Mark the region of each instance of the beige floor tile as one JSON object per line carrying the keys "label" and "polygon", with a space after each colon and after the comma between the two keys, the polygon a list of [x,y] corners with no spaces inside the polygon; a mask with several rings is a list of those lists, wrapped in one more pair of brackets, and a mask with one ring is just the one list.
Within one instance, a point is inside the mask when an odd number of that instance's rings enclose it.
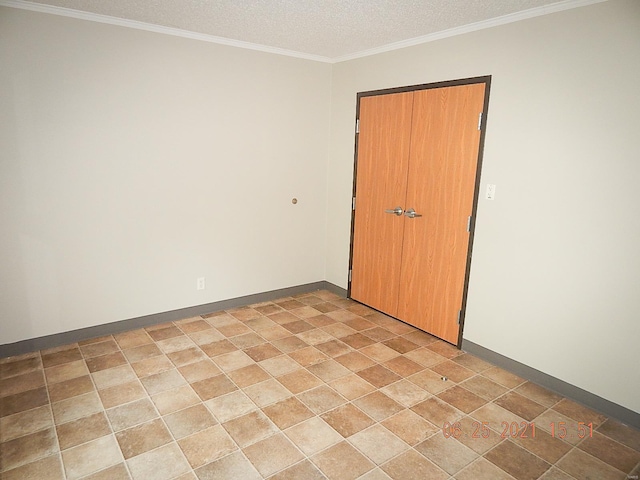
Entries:
{"label": "beige floor tile", "polygon": [[92,392],[86,394],[77,396],[58,402],[52,404],[52,408],[55,424],[61,424],[103,411],[103,407],[97,392]]}
{"label": "beige floor tile", "polygon": [[356,372],[375,365],[375,361],[368,357],[357,351],[353,351],[340,356],[334,357],[334,360],[339,363],[353,372]]}
{"label": "beige floor tile", "polygon": [[203,466],[235,451],[238,447],[221,425],[215,425],[179,440],[178,443],[190,464],[193,469]]}
{"label": "beige floor tile", "polygon": [[511,389],[515,388],[525,382],[525,380],[509,372],[498,367],[493,367],[484,371],[483,371],[481,375],[486,377],[507,388]]}
{"label": "beige floor tile", "polygon": [[246,458],[242,452],[237,452],[210,463],[196,470],[197,475],[199,480],[212,480],[231,479],[254,480],[261,480],[262,477],[255,468]]}
{"label": "beige floor tile", "polygon": [[308,480],[323,480],[326,478],[309,460],[305,460],[294,465],[270,477],[270,480],[297,480],[301,479]]}
{"label": "beige floor tile", "polygon": [[234,392],[214,398],[205,402],[205,404],[221,424],[223,423],[256,410],[258,408],[249,397],[247,397],[242,391],[234,391]]}
{"label": "beige floor tile", "polygon": [[429,367],[429,368],[438,374],[447,378],[449,382],[459,383],[476,375],[477,373],[451,360],[447,360],[443,362]]}
{"label": "beige floor tile", "polygon": [[51,351],[51,353],[46,353],[50,351],[42,351],[42,362],[44,367],[46,368],[71,362],[75,361],[82,360],[82,355],[78,347],[70,345],[68,346],[62,346],[59,351]]}
{"label": "beige floor tile", "polygon": [[357,372],[359,376],[370,383],[377,388],[381,388],[397,381],[401,379],[401,377],[381,365],[378,364]]}
{"label": "beige floor tile", "polygon": [[[519,447],[509,440],[501,443],[484,455],[486,459],[511,475],[518,480],[534,480],[538,478],[550,468],[550,464],[535,456],[526,450]],[[593,478],[605,479],[597,475]],[[576,478],[586,478],[582,476]]]}
{"label": "beige floor tile", "polygon": [[269,418],[260,411],[255,411],[221,424],[224,428],[235,441],[242,448],[274,434],[278,432],[278,428],[269,420]]}
{"label": "beige floor tile", "polygon": [[383,388],[380,391],[400,404],[406,407],[410,407],[426,399],[431,396],[431,394],[408,380],[403,379]]}
{"label": "beige floor tile", "polygon": [[404,356],[409,359],[427,368],[435,365],[445,360],[445,358],[427,347],[423,347],[418,349],[407,352]]}
{"label": "beige floor tile", "polygon": [[10,377],[0,380],[0,397],[8,396],[39,388],[45,385],[45,379],[42,370],[36,370],[26,373]]}
{"label": "beige floor tile", "polygon": [[156,410],[152,402],[147,397],[143,399],[113,408],[105,411],[112,426],[113,431],[116,432],[148,421],[158,417]]}
{"label": "beige floor tile", "polygon": [[355,374],[350,374],[350,375],[339,378],[329,383],[331,387],[347,399],[352,400],[363,396],[374,391],[376,389],[371,384]]}
{"label": "beige floor tile", "polygon": [[162,392],[150,398],[151,399],[161,415],[165,415],[201,402],[201,399],[189,385],[184,385],[184,386]]}
{"label": "beige floor tile", "polygon": [[453,361],[475,372],[481,372],[490,368],[494,366],[487,362],[482,360],[475,356],[467,353],[464,353],[454,358],[453,357]]}
{"label": "beige floor tile", "polygon": [[52,413],[49,405],[45,405],[33,409],[0,418],[0,443],[19,437],[52,427],[53,423]]}
{"label": "beige floor tile", "polygon": [[238,386],[242,388],[262,382],[271,378],[269,374],[258,365],[252,362],[250,365],[228,372],[228,377]]}
{"label": "beige floor tile", "polygon": [[233,391],[239,389],[227,377],[226,375],[216,375],[218,376],[207,378],[207,379],[192,383],[191,386],[202,400],[205,401]]}
{"label": "beige floor tile", "polygon": [[[487,403],[487,400],[457,385],[443,391],[436,395],[441,400],[453,406],[459,410],[466,413],[471,413]],[[517,406],[514,410],[518,410]]]}
{"label": "beige floor tile", "polygon": [[386,473],[394,480],[422,480],[426,479],[433,480],[446,480],[449,475],[427,459],[414,450],[409,450],[404,453],[384,464],[381,468]]}
{"label": "beige floor tile", "polygon": [[114,338],[122,350],[152,343],[153,341],[146,332],[142,329],[138,329],[114,335]]}
{"label": "beige floor tile", "polygon": [[503,395],[509,389],[481,375],[477,375],[460,384],[460,386],[472,392],[481,397],[491,401]]}
{"label": "beige floor tile", "polygon": [[275,379],[272,378],[263,382],[246,387],[244,391],[248,397],[249,397],[260,407],[264,407],[284,399],[291,396],[291,393]]}
{"label": "beige floor tile", "polygon": [[297,398],[305,404],[311,410],[316,414],[320,414],[346,403],[346,399],[344,398],[333,389],[326,385],[323,385],[316,388],[309,390],[298,395]]}
{"label": "beige floor tile", "polygon": [[96,439],[111,434],[112,432],[111,428],[104,412],[102,411],[92,415],[73,421],[56,426],[59,445],[60,450],[64,450]]}
{"label": "beige floor tile", "polygon": [[433,395],[435,395],[455,385],[450,382],[443,380],[443,376],[435,372],[428,368],[426,368],[420,372],[410,376],[406,379]]}
{"label": "beige floor tile", "polygon": [[313,412],[309,409],[295,397],[291,397],[266,407],[262,409],[265,415],[269,417],[273,423],[277,425],[282,430],[301,422],[313,416]]}
{"label": "beige floor tile", "polygon": [[312,346],[309,346],[290,353],[289,356],[303,367],[307,367],[311,365],[325,361],[329,358],[319,350]]}
{"label": "beige floor tile", "polygon": [[413,446],[423,441],[440,430],[432,424],[428,422],[418,415],[410,410],[404,410],[382,421],[381,425],[388,429],[408,444]]}
{"label": "beige floor tile", "polygon": [[0,418],[17,413],[25,411],[45,405],[49,404],[49,399],[46,387],[42,387],[36,389],[0,398]]}
{"label": "beige floor tile", "polygon": [[[352,351],[352,348],[341,340],[333,339],[333,337],[328,334],[325,334],[330,338],[322,343],[314,344],[315,347],[329,357],[334,358],[338,356],[343,355]],[[324,331],[318,330],[322,333]]]}
{"label": "beige floor tile", "polygon": [[3,379],[31,372],[35,370],[40,370],[44,368],[42,364],[41,356],[40,356],[37,351],[35,355],[3,363],[0,363],[0,379]]}
{"label": "beige floor tile", "polygon": [[123,353],[128,361],[131,363],[135,363],[150,358],[157,356],[162,355],[162,352],[155,343],[146,344],[123,350]]}
{"label": "beige floor tile", "polygon": [[547,407],[551,407],[560,401],[563,397],[552,392],[536,384],[530,382],[526,382],[515,389],[516,392],[538,403]]}
{"label": "beige floor tile", "polygon": [[134,480],[169,480],[174,478],[189,471],[190,466],[179,447],[175,443],[171,443],[129,459],[127,463]]}
{"label": "beige floor tile", "polygon": [[507,393],[495,400],[494,403],[508,410],[522,418],[528,421],[531,421],[545,411],[547,407],[539,404],[532,400],[515,392],[507,392]]}
{"label": "beige floor tile", "polygon": [[360,349],[359,351],[377,362],[382,363],[390,360],[399,356],[400,356],[400,353],[393,349],[381,343],[377,343]]}
{"label": "beige floor tile", "polygon": [[245,455],[258,471],[265,477],[267,477],[296,463],[305,457],[284,434],[279,433],[270,437],[257,442],[243,449]]}
{"label": "beige floor tile", "polygon": [[108,435],[75,447],[62,452],[62,457],[66,475],[68,480],[74,480],[99,471],[123,461],[122,455],[113,435]]}
{"label": "beige floor tile", "polygon": [[407,377],[423,370],[425,367],[402,355],[391,359],[383,363],[385,367],[399,375],[406,378]]}
{"label": "beige floor tile", "polygon": [[323,382],[305,369],[300,369],[276,378],[280,383],[288,389],[291,393],[296,394],[306,391],[321,385]]}
{"label": "beige floor tile", "polygon": [[503,470],[499,468],[490,462],[483,458],[478,458],[478,459],[460,471],[455,476],[456,480],[513,480],[513,477],[508,474]]}
{"label": "beige floor tile", "polygon": [[90,374],[98,390],[109,388],[124,383],[134,381],[138,378],[130,365],[124,365],[122,366],[97,372]]}
{"label": "beige floor tile", "polygon": [[90,372],[93,373],[104,370],[117,367],[118,366],[125,365],[127,361],[124,356],[119,350],[115,352],[95,357],[85,359],[86,364]]}
{"label": "beige floor tile", "polygon": [[187,382],[192,383],[221,374],[220,369],[210,360],[202,360],[190,364],[179,367],[178,370],[187,381]]}
{"label": "beige floor tile", "polygon": [[163,416],[164,421],[176,440],[193,434],[217,424],[217,422],[204,404],[200,403],[168,415]]}
{"label": "beige floor tile", "polygon": [[266,360],[259,362],[259,365],[265,370],[274,376],[279,376],[287,374],[292,372],[300,368],[299,364],[287,355],[281,355],[279,356],[270,358]]}
{"label": "beige floor tile", "polygon": [[213,359],[216,364],[223,372],[228,372],[247,366],[255,364],[252,358],[245,354],[242,350],[238,350],[233,352],[228,353],[217,356]]}
{"label": "beige floor tile", "polygon": [[404,452],[410,448],[406,443],[388,430],[378,424],[355,434],[349,438],[349,442],[376,464],[379,465]]}
{"label": "beige floor tile", "polygon": [[375,465],[345,440],[339,443],[311,457],[311,461],[331,480],[354,480],[375,467]]}
{"label": "beige floor tile", "polygon": [[105,410],[122,404],[127,403],[146,397],[147,393],[139,381],[133,381],[111,387],[98,392]]}
{"label": "beige floor tile", "polygon": [[463,413],[446,403],[434,397],[431,397],[426,400],[415,405],[411,409],[426,420],[437,426],[442,426],[447,422],[451,424],[459,420],[464,416]]}
{"label": "beige floor tile", "polygon": [[[323,343],[334,341],[334,338],[329,334],[318,328],[304,332],[297,334],[298,337],[306,343],[315,346],[317,349],[319,344],[325,344]],[[320,349],[319,350],[324,353],[327,354],[324,350]]]}
{"label": "beige floor tile", "polygon": [[78,377],[48,386],[50,401],[55,402],[60,401],[75,396],[91,392],[95,390],[94,384],[90,375],[84,375],[79,377]]}
{"label": "beige floor tile", "polygon": [[59,454],[55,454],[4,472],[1,477],[5,480],[65,480],[64,474],[61,461]]}
{"label": "beige floor tile", "polygon": [[90,373],[84,360],[78,360],[71,362],[62,364],[48,368],[44,370],[48,386],[50,385],[86,375]]}
{"label": "beige floor tile", "polygon": [[119,350],[119,346],[112,337],[104,341],[83,345],[79,347],[84,358],[90,358],[107,354],[115,352]]}
{"label": "beige floor tile", "polygon": [[308,369],[311,373],[315,375],[325,382],[329,382],[350,374],[352,372],[334,360],[327,360],[327,361],[312,365]]}
{"label": "beige floor tile", "polygon": [[377,421],[381,421],[403,410],[404,407],[380,391],[376,391],[353,401],[354,406],[355,405],[373,419]]}
{"label": "beige floor tile", "polygon": [[120,463],[100,471],[83,478],[82,480],[130,480],[130,476],[127,469],[125,463]]}
{"label": "beige floor tile", "polygon": [[56,439],[55,428],[49,428],[40,431],[16,438],[0,444],[0,468],[3,470],[10,470],[54,454],[58,451]]}
{"label": "beige floor tile", "polygon": [[372,425],[376,422],[363,412],[353,405],[349,403],[321,415],[321,418],[331,426],[336,431],[346,438]]}
{"label": "beige floor tile", "polygon": [[442,435],[435,434],[414,447],[417,451],[451,475],[454,475],[463,468],[468,465],[479,457],[477,453],[463,445],[454,438],[446,438]]}
{"label": "beige floor tile", "polygon": [[270,343],[265,343],[246,349],[244,352],[256,362],[260,362],[271,358],[279,356],[284,353],[278,349]]}
{"label": "beige floor tile", "polygon": [[[492,425],[489,421],[476,419],[472,416],[466,416],[459,420],[460,435],[456,439],[461,443],[481,455],[493,448],[498,444],[506,439],[501,437],[502,430],[499,428],[495,430],[490,428]],[[440,431],[439,435],[450,434],[455,434],[454,422],[448,424],[446,430],[443,425],[438,425]]]}
{"label": "beige floor tile", "polygon": [[125,459],[131,458],[168,443],[172,441],[171,436],[161,419],[157,419],[120,431],[116,433],[116,438]]}
{"label": "beige floor tile", "polygon": [[184,379],[176,369],[173,369],[139,379],[147,391],[151,396],[167,390],[173,389],[186,384]]}
{"label": "beige floor tile", "polygon": [[310,456],[330,446],[342,441],[343,437],[327,424],[324,420],[319,417],[313,417],[288,429],[284,432],[297,446],[306,455]]}

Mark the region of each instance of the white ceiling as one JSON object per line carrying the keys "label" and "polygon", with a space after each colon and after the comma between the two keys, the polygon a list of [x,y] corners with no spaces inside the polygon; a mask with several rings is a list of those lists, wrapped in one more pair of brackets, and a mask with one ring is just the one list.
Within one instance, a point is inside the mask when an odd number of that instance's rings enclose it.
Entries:
{"label": "white ceiling", "polygon": [[[291,54],[328,61],[342,60],[468,31],[584,5],[604,0],[440,0],[40,0],[36,2],[26,2],[22,0],[1,0],[0,4],[119,24],[119,19],[168,28],[165,33],[181,34],[173,29],[199,34],[201,39],[223,43],[246,42],[253,45],[238,45],[251,48],[282,49]],[[146,26],[123,22],[142,29]],[[93,17],[77,14],[88,11]]]}

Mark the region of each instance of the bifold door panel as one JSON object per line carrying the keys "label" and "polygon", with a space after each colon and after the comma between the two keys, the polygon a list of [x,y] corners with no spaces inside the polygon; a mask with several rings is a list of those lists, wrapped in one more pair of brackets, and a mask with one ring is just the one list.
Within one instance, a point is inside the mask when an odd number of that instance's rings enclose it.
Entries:
{"label": "bifold door panel", "polygon": [[360,106],[360,119],[358,145],[357,190],[366,193],[356,198],[355,223],[353,246],[351,297],[395,317],[398,307],[403,240],[405,224],[404,216],[386,212],[405,204],[413,101],[413,93],[397,94],[362,98]]}
{"label": "bifold door panel", "polygon": [[469,248],[469,218],[472,214],[480,143],[479,117],[484,110],[485,82],[462,85],[364,97],[360,98],[358,149],[356,169],[356,204],[355,208],[350,293],[352,298],[455,344],[459,335],[459,317],[462,306]]}

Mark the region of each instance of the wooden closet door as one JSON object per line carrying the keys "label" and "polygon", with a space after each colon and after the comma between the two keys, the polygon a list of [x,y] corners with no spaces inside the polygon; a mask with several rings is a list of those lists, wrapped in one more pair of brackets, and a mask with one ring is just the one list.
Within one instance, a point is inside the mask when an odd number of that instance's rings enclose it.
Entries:
{"label": "wooden closet door", "polygon": [[406,195],[413,97],[413,92],[404,93],[365,97],[360,98],[358,150],[356,169],[356,191],[352,261],[351,298],[393,316],[397,316],[398,299],[405,217],[384,212],[399,207],[404,208]]}
{"label": "wooden closet door", "polygon": [[453,344],[458,342],[458,315],[462,305],[469,241],[468,218],[472,213],[480,139],[479,116],[483,109],[485,84],[466,85],[431,89],[414,92],[411,147],[409,164],[406,209],[414,209],[421,217],[412,218],[404,217],[405,224],[400,297],[397,317]]}

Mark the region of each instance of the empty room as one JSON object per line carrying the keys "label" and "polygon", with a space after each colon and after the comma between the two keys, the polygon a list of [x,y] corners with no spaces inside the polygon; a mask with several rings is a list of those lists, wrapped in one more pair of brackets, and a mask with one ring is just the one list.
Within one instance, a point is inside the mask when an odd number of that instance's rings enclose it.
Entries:
{"label": "empty room", "polygon": [[640,4],[637,0],[381,1],[170,1],[0,0],[0,478],[11,480],[397,479],[526,480],[638,479],[640,472],[640,253],[640,113]]}

